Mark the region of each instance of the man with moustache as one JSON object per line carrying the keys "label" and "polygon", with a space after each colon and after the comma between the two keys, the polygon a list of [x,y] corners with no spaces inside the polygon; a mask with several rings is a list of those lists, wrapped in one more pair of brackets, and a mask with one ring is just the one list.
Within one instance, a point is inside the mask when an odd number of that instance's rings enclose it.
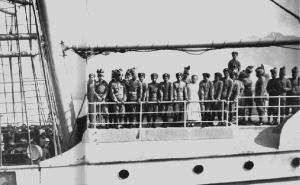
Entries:
{"label": "man with moustache", "polygon": [[223,71],[224,76],[223,81],[223,87],[221,95],[221,99],[226,101],[224,105],[224,120],[228,119],[227,118],[227,113],[228,103],[230,102],[228,102],[232,92],[233,81],[232,80],[229,76],[229,69],[227,68],[226,67]]}
{"label": "man with moustache", "polygon": [[95,122],[95,107],[93,103],[97,101],[96,95],[98,94],[95,91],[95,74],[91,73],[89,75],[89,79],[87,85],[87,94],[88,104],[89,120],[91,124],[89,125],[92,126]]}
{"label": "man with moustache", "polygon": [[173,104],[174,116],[173,123],[174,121],[174,126],[178,127],[182,127],[183,126],[184,112],[184,104],[185,103],[181,102],[176,103],[176,101],[182,101],[186,100],[186,93],[187,95],[186,88],[186,83],[182,81],[182,78],[183,74],[181,73],[176,73],[177,82],[176,80],[173,84]]}
{"label": "man with moustache", "polygon": [[[160,82],[159,89],[159,101],[172,101],[173,99],[173,85],[170,81],[169,83],[170,76],[168,73],[164,73],[162,76],[164,81],[162,82]],[[172,105],[169,103],[161,103],[160,106],[160,110],[162,113],[161,112],[163,122],[168,122],[170,115],[172,111]],[[165,123],[163,123],[162,126],[165,127],[169,126],[171,124]]]}
{"label": "man with moustache", "polygon": [[[275,66],[274,68],[270,70],[272,78],[268,82],[266,89],[269,95],[269,105],[270,107],[268,109],[268,124],[273,125],[277,125],[278,123],[277,118],[278,112],[277,114],[278,108],[277,109],[278,103],[278,98],[272,98],[272,96],[277,96],[275,88],[275,82],[277,78],[277,69]],[[271,122],[270,123],[271,115],[273,116],[273,121]]]}
{"label": "man with moustache", "polygon": [[[253,94],[252,89],[252,81],[250,77],[250,76],[253,71],[254,66],[248,66],[243,72],[245,73],[245,77],[243,81],[244,85],[244,96],[250,98],[245,98],[244,103],[245,106],[249,106],[248,111],[248,122],[252,122],[251,115],[252,117],[253,101],[253,97],[252,99]],[[246,107],[243,111],[243,113],[244,115],[246,111]],[[243,121],[245,122],[246,120],[244,117]]]}
{"label": "man with moustache", "polygon": [[266,81],[264,76],[265,72],[264,67],[262,64],[260,68],[259,66],[256,70],[256,75],[258,79],[255,86],[255,98],[254,100],[256,104],[256,108],[258,113],[259,119],[259,121],[255,124],[258,126],[260,126],[264,124],[263,121],[263,117],[262,117],[264,113],[264,103],[265,97],[262,96],[265,96],[265,81]]}
{"label": "man with moustache", "polygon": [[[109,91],[108,84],[103,78],[104,76],[104,72],[101,68],[100,70],[97,70],[98,81],[95,82],[95,90],[97,94],[96,97],[97,97],[97,101],[100,102],[104,103],[108,101],[108,97],[107,96]],[[96,109],[97,113],[97,121],[101,123],[108,123],[108,108],[106,104],[100,104],[102,105],[97,105]],[[105,125],[106,128],[108,128],[108,125]],[[101,118],[99,114],[101,111]]]}
{"label": "man with moustache", "polygon": [[[159,85],[156,81],[158,77],[158,74],[156,73],[152,73],[151,76],[152,83],[148,83],[147,94],[146,102],[147,104],[147,111],[149,112],[147,118],[147,127],[149,127],[156,128],[155,122],[156,122],[158,110],[159,107],[157,103],[159,103],[159,98],[158,100],[159,92]],[[148,105],[148,102],[156,102],[156,103],[149,103]],[[152,118],[152,123],[151,121]]]}
{"label": "man with moustache", "polygon": [[238,73],[240,72],[241,66],[240,62],[237,60],[238,52],[234,51],[233,53],[232,51],[232,57],[233,59],[229,61],[228,65],[228,69],[231,71],[234,71]]}
{"label": "man with moustache", "polygon": [[[214,92],[214,87],[213,83],[209,80],[210,74],[208,73],[203,73],[203,79],[199,84],[199,96],[201,101],[208,100],[214,100],[213,96]],[[203,115],[202,120],[203,121],[202,126],[209,126],[211,120],[211,108],[212,102],[210,101],[207,102],[203,102],[199,103],[202,105],[200,106],[204,108],[202,111]]]}
{"label": "man with moustache", "polygon": [[[235,111],[238,99],[240,92],[239,82],[236,80],[238,75],[238,73],[234,71],[231,71],[230,75],[230,79],[231,77],[233,83],[232,86],[232,91],[231,95],[229,99],[230,103],[229,104],[229,121],[232,122],[235,120],[233,118],[235,114],[236,113],[232,111]],[[237,118],[236,121],[238,121]]]}
{"label": "man with moustache", "polygon": [[214,100],[218,100],[216,102],[212,102],[212,110],[213,110],[212,114],[212,118],[213,122],[215,118],[215,115],[217,115],[219,123],[218,125],[220,126],[221,125],[222,115],[222,107],[221,96],[223,85],[223,81],[221,80],[222,78],[222,74],[218,72],[215,73],[215,78],[213,82],[214,86],[214,97],[213,95]]}
{"label": "man with moustache", "polygon": [[[296,65],[291,71],[292,73],[292,78],[289,78],[289,81],[290,79],[292,89],[289,91],[287,91],[287,96],[296,96],[298,97],[293,97],[291,98],[287,97],[287,103],[285,103],[289,106],[294,106],[290,108],[292,109],[292,114],[294,114],[299,110],[299,106],[300,100],[299,101],[300,89],[300,77],[298,75],[298,69]],[[289,107],[287,107],[286,111],[286,115],[290,114],[289,113]]]}
{"label": "man with moustache", "polygon": [[[145,79],[145,73],[138,73],[138,77],[140,82],[141,82],[142,89],[141,102],[146,102],[147,98],[147,92],[148,86],[146,82],[144,81]],[[144,103],[142,106],[142,111],[144,113],[146,112],[146,107]],[[139,105],[138,104],[137,111],[138,112],[140,112],[141,106]],[[142,114],[142,118],[141,122],[143,122],[145,115],[145,114]],[[137,117],[138,123],[140,120],[140,116]]]}

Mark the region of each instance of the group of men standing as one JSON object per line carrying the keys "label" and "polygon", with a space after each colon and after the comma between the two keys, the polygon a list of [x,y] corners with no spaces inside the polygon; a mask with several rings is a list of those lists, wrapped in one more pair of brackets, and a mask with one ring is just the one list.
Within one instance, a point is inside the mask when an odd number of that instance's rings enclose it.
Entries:
{"label": "group of men standing", "polygon": [[[203,80],[198,84],[198,75],[193,75],[189,78],[189,74],[190,66],[184,68],[183,73],[176,73],[176,81],[173,83],[169,82],[170,76],[167,72],[162,75],[163,81],[157,84],[158,74],[154,73],[150,75],[151,79],[151,83],[144,82],[146,73],[138,73],[136,68],[129,69],[124,73],[122,69],[117,69],[112,71],[111,81],[108,83],[103,79],[104,75],[103,69],[97,70],[98,80],[95,80],[95,75],[90,73],[87,92],[89,104],[89,119],[91,123],[115,123],[114,126],[106,124],[106,128],[112,127],[119,128],[132,128],[137,126],[137,122],[144,121],[145,116],[147,119],[146,127],[156,127],[155,123],[159,114],[163,122],[162,127],[173,126],[183,126],[183,119],[187,120],[187,126],[194,126],[195,123],[199,123],[203,126],[207,126],[211,125],[215,119],[216,115],[220,126],[225,124],[222,120],[234,121],[234,111],[237,105],[242,106],[238,110],[242,125],[246,121],[245,117],[246,107],[248,111],[248,121],[252,122],[251,116],[252,114],[253,102],[255,102],[259,118],[257,125],[262,125],[266,96],[265,91],[269,93],[270,108],[268,110],[269,115],[273,115],[273,119],[272,124],[277,124],[277,114],[278,98],[272,98],[272,96],[284,96],[288,95],[299,96],[299,80],[297,66],[292,71],[293,76],[290,80],[285,78],[285,68],[280,68],[280,77],[277,79],[277,72],[276,68],[271,70],[272,77],[266,88],[265,70],[263,65],[259,67],[255,70],[258,79],[255,85],[255,97],[253,100],[252,81],[249,75],[253,72],[254,66],[248,66],[245,70],[241,70],[241,63],[237,60],[238,52],[232,52],[233,59],[228,63],[228,67],[223,70],[224,78],[220,72],[215,73],[213,81],[210,81],[210,73],[203,73]],[[280,105],[299,105],[299,97],[289,98],[291,99],[280,98]],[[289,109],[281,108],[281,115],[287,114]],[[300,109],[294,106],[291,111],[294,113]],[[169,122],[170,115],[173,115],[173,121]],[[106,102],[116,102],[111,104],[101,104]],[[94,105],[93,102],[100,102],[100,105]],[[226,110],[230,111],[227,119],[227,114]],[[271,124],[269,116],[267,121]],[[100,124],[99,127],[104,127]]]}

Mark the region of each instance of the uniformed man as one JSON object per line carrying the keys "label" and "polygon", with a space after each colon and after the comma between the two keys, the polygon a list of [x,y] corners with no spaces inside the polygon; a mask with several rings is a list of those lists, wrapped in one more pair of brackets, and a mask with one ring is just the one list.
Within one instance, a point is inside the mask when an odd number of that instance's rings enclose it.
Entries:
{"label": "uniformed man", "polygon": [[[159,99],[161,101],[172,101],[173,99],[173,85],[170,81],[169,83],[170,76],[168,73],[164,73],[162,76],[163,78],[163,82],[160,82],[159,91],[160,94]],[[168,122],[170,115],[172,111],[172,105],[169,103],[161,103],[160,106],[160,110],[162,113],[162,118],[163,122]],[[166,127],[170,125],[165,123],[161,126]]]}
{"label": "uniformed man", "polygon": [[[287,105],[293,106],[292,108],[291,106],[292,112],[292,114],[294,114],[299,110],[299,106],[300,100],[299,101],[300,89],[300,77],[298,75],[298,68],[295,66],[292,70],[292,78],[289,78],[289,79],[291,83],[292,89],[289,91],[287,91],[287,96],[297,96],[299,97],[287,98]],[[290,114],[289,113],[289,108],[287,108],[286,111],[286,115]]]}
{"label": "uniformed man", "polygon": [[292,88],[291,83],[289,79],[285,78],[286,72],[286,71],[285,67],[282,67],[281,69],[280,67],[279,78],[276,79],[275,84],[275,88],[274,86],[277,95],[279,96],[283,96],[284,97],[280,97],[280,121],[281,123],[283,119],[286,112],[285,113],[286,99],[286,92],[290,91]]}
{"label": "uniformed man", "polygon": [[[182,81],[182,78],[183,74],[181,73],[176,73],[176,75],[177,81],[173,83],[173,102],[186,100],[186,83]],[[184,103],[182,102],[178,103],[173,103],[174,117],[173,121],[175,122],[174,126],[178,126],[181,127],[183,126],[184,112]]]}
{"label": "uniformed man", "polygon": [[[96,123],[95,122],[95,107],[93,103],[97,101],[96,95],[97,95],[95,91],[95,74],[91,73],[89,75],[89,79],[87,85],[87,93],[88,105],[89,119],[90,123]],[[91,124],[89,125],[92,126]]]}
{"label": "uniformed man", "polygon": [[189,76],[190,66],[186,66],[188,67],[184,67],[183,75],[182,80],[184,82],[187,84],[191,83],[191,79],[187,76]]}
{"label": "uniformed man", "polygon": [[122,71],[118,70],[116,70],[115,73],[115,80],[116,81],[112,82],[110,89],[110,94],[113,101],[114,102],[116,102],[116,104],[113,104],[114,113],[114,120],[115,126],[118,130],[118,128],[122,128],[122,124],[124,123],[124,117],[125,109],[124,102],[126,102],[127,96],[127,90],[125,85],[122,81],[123,77],[123,75]]}
{"label": "uniformed man", "polygon": [[[108,102],[114,102],[112,98],[112,95],[110,93],[111,86],[113,82],[116,82],[115,77],[115,71],[117,70],[112,70],[111,77],[111,79],[109,83],[108,88],[109,90],[107,95],[108,99]],[[109,123],[112,123],[114,118],[114,115],[109,113],[113,113],[114,112],[114,108],[113,104],[108,104],[107,107],[108,107],[109,117]],[[109,127],[112,127],[112,125],[109,125]]]}
{"label": "uniformed man", "polygon": [[[130,113],[130,104],[125,104],[125,115],[124,120],[125,122],[124,127],[129,127],[129,125],[127,125],[127,121],[128,123],[129,121],[130,114],[127,113]],[[125,84],[127,91],[129,88],[129,82],[132,77],[130,71],[130,69],[129,69],[125,72],[125,76],[123,82]],[[130,102],[128,98],[127,98],[126,102]]]}
{"label": "uniformed man", "polygon": [[[245,106],[249,106],[248,111],[248,122],[252,122],[252,117],[251,119],[253,107],[253,100],[252,95],[253,97],[252,88],[252,81],[250,77],[250,76],[253,71],[254,66],[248,66],[244,71],[246,75],[243,81],[244,85],[244,96],[250,98],[245,98],[244,104]],[[245,114],[246,110],[245,108],[243,114]],[[243,121],[245,121],[244,119]]]}
{"label": "uniformed man", "polygon": [[134,104],[130,104],[130,110],[131,114],[129,118],[130,122],[130,128],[137,127],[137,125],[133,125],[134,122],[139,120],[139,113],[137,113],[137,106],[141,106],[138,104],[140,104],[142,93],[142,85],[140,81],[137,78],[136,68],[132,68],[130,71],[132,78],[129,82],[128,97],[129,102],[137,102]]}
{"label": "uniformed man", "polygon": [[233,81],[232,80],[229,76],[229,69],[227,68],[226,67],[223,71],[224,76],[223,81],[223,87],[221,95],[221,99],[226,101],[226,103],[224,105],[224,120],[228,119],[227,118],[227,114],[228,104],[230,102],[228,102],[232,92]]}
{"label": "uniformed man", "polygon": [[[147,110],[149,113],[147,117],[147,123],[148,121],[147,127],[153,126],[152,127],[152,128],[156,128],[155,122],[156,122],[159,105],[155,103],[148,104],[148,102],[155,102],[159,103],[159,85],[156,81],[158,77],[158,74],[152,72],[151,77],[152,82],[150,83],[148,83],[147,94],[146,103],[147,101]],[[151,121],[152,118],[152,123]]]}
{"label": "uniformed man", "polygon": [[[199,84],[199,93],[200,101],[209,100],[214,100],[214,87],[213,83],[209,80],[210,74],[208,73],[203,73],[203,79]],[[211,116],[212,101],[207,101],[209,102],[200,102],[202,108],[202,121],[204,121],[202,124],[202,126],[209,126],[210,122],[208,121],[212,121]]]}
{"label": "uniformed man", "polygon": [[212,118],[213,122],[215,118],[215,115],[217,115],[219,123],[218,125],[220,126],[221,125],[222,115],[222,108],[221,95],[223,86],[222,75],[221,73],[217,72],[215,74],[215,78],[213,82],[214,86],[214,100],[218,100],[216,102],[212,102],[212,110],[213,110],[212,114]]}
{"label": "uniformed man", "polygon": [[265,96],[265,78],[264,76],[265,72],[264,67],[262,64],[260,68],[259,66],[256,70],[256,75],[258,78],[258,79],[255,86],[255,97],[254,101],[255,101],[258,114],[259,118],[259,122],[256,123],[256,125],[260,126],[264,124],[263,121],[263,117],[262,117],[264,113],[264,103],[265,97],[262,96]]}
{"label": "uniformed man", "polygon": [[232,57],[233,59],[229,61],[228,65],[228,69],[231,71],[234,71],[238,73],[240,72],[241,66],[240,62],[237,60],[238,52],[234,51],[233,53],[232,51]]}
{"label": "uniformed man", "polygon": [[[95,82],[95,89],[96,93],[97,101],[100,102],[104,103],[108,101],[108,96],[107,96],[109,91],[108,84],[103,78],[104,76],[104,72],[101,68],[100,70],[97,70],[98,81]],[[101,123],[108,123],[108,108],[106,104],[101,104],[101,106],[97,105],[97,121]],[[108,128],[108,125],[105,125],[106,128]],[[101,118],[99,114],[101,111]]]}
{"label": "uniformed man", "polygon": [[[147,90],[148,86],[146,82],[145,81],[145,73],[138,73],[138,77],[140,82],[141,82],[142,90],[141,98],[141,102],[146,102],[147,98]],[[141,123],[142,121],[143,123],[144,117],[146,117],[146,114],[144,114],[146,111],[146,106],[144,103],[142,106],[142,119]],[[139,105],[138,104],[137,110],[138,114],[140,112],[140,108],[141,106]],[[137,119],[138,123],[140,120],[140,116],[138,116]]]}
{"label": "uniformed man", "polygon": [[[239,95],[240,95],[240,91],[239,82],[236,80],[238,76],[238,73],[234,71],[231,71],[230,75],[230,79],[231,77],[233,83],[232,86],[232,91],[231,95],[229,99],[230,103],[229,104],[229,121],[233,122],[234,121],[233,119],[234,115],[236,115],[237,114],[233,111],[235,111]],[[237,122],[237,119],[236,120]]]}
{"label": "uniformed man", "polygon": [[[277,115],[278,115],[277,111],[278,102],[278,98],[272,98],[272,96],[277,96],[275,89],[275,83],[277,76],[277,70],[275,66],[274,68],[270,70],[272,78],[268,82],[266,89],[269,95],[269,105],[270,107],[268,109],[268,124],[274,125],[278,124],[277,119]],[[271,122],[270,123],[271,115],[273,116],[273,121]]]}
{"label": "uniformed man", "polygon": [[[239,106],[245,106],[245,100],[244,96],[245,98],[244,91],[245,90],[244,83],[245,79],[247,75],[244,71],[244,70],[240,72],[238,76],[238,80],[237,78],[236,81],[239,85],[240,91],[238,102],[237,102]],[[240,120],[242,121],[238,124],[244,125],[245,123],[245,109],[243,108],[239,108],[238,112],[239,116],[241,116],[239,120]]]}

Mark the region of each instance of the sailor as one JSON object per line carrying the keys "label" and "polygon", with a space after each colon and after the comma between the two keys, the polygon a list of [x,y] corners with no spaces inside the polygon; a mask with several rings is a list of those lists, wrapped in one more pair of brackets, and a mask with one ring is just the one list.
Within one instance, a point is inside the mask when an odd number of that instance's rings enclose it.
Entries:
{"label": "sailor", "polygon": [[240,72],[241,66],[240,62],[237,60],[238,52],[234,51],[233,53],[232,51],[232,57],[233,59],[229,61],[228,65],[228,69],[231,71],[234,71],[238,73]]}
{"label": "sailor", "polygon": [[[299,106],[300,100],[299,101],[300,89],[300,76],[298,76],[298,69],[296,65],[292,70],[292,78],[289,78],[289,79],[291,83],[292,89],[289,91],[287,91],[287,96],[299,96],[297,97],[287,98],[287,105],[292,106],[294,106],[290,108],[292,109],[292,114],[294,114],[299,110]],[[290,114],[289,113],[289,108],[287,108],[286,111],[286,115]]]}
{"label": "sailor", "polygon": [[173,102],[174,117],[173,121],[175,124],[173,125],[177,127],[181,127],[183,126],[184,112],[183,114],[184,108],[184,103],[182,102],[174,103],[174,102],[178,101],[182,101],[186,100],[186,83],[182,81],[182,78],[183,74],[181,73],[176,73],[177,82],[176,80],[173,84]]}
{"label": "sailor", "polygon": [[229,97],[231,96],[233,83],[232,79],[229,76],[229,69],[227,68],[226,67],[223,71],[224,76],[223,81],[223,87],[221,95],[221,99],[226,101],[224,105],[224,120],[228,119],[227,118],[227,112]]}
{"label": "sailor", "polygon": [[214,100],[214,88],[213,81],[212,83],[209,79],[210,75],[209,73],[203,73],[203,79],[199,84],[199,95],[200,101],[202,101],[204,102],[200,102],[202,108],[202,121],[204,121],[202,124],[202,126],[209,126],[210,121],[212,121],[211,109],[212,107],[212,101],[205,101],[206,100]]}
{"label": "sailor", "polygon": [[[138,77],[140,82],[141,82],[142,90],[141,98],[141,102],[146,102],[147,98],[147,90],[148,86],[146,82],[145,81],[145,73],[138,73]],[[142,107],[142,113],[146,112],[145,104],[141,104],[143,105],[138,105],[137,110],[137,112],[140,112],[140,110],[141,112],[140,107]],[[142,114],[142,121],[140,122],[143,122],[145,115],[146,114]],[[138,123],[140,120],[140,114],[137,118]]]}
{"label": "sailor", "polygon": [[136,68],[131,68],[130,71],[132,78],[129,82],[128,95],[127,99],[128,97],[129,102],[137,102],[134,104],[130,104],[130,110],[131,114],[129,118],[130,122],[129,128],[137,127],[137,125],[134,126],[133,124],[134,122],[139,120],[139,115],[137,112],[137,106],[141,106],[138,104],[140,104],[142,92],[142,85],[140,81],[137,78]]}
{"label": "sailor", "polygon": [[[229,99],[230,103],[229,104],[229,121],[233,122],[234,121],[233,118],[235,114],[234,111],[236,108],[237,103],[239,95],[240,95],[240,88],[239,84],[241,84],[236,80],[238,76],[238,73],[234,71],[231,71],[230,75],[230,79],[231,78],[233,82],[232,87],[232,91],[231,95]],[[236,119],[235,119],[236,121],[238,120]]]}
{"label": "sailor", "polygon": [[[188,100],[187,109],[187,118],[188,124],[187,122],[187,127],[192,127],[194,126],[196,122],[200,122],[201,120],[201,110],[200,105],[198,102],[200,98],[199,97],[199,87],[197,83],[198,77],[197,75],[192,75],[192,79],[191,83],[187,84],[187,102]],[[192,101],[197,101],[195,102],[190,102]]]}
{"label": "sailor", "polygon": [[219,123],[218,125],[221,125],[222,117],[222,108],[221,95],[223,86],[222,75],[221,73],[217,72],[215,74],[215,78],[213,82],[214,86],[214,97],[213,95],[214,100],[217,100],[214,102],[212,102],[212,111],[213,109],[212,116],[212,121],[216,120],[215,119],[215,115],[217,115]]}
{"label": "sailor", "polygon": [[286,92],[287,92],[293,89],[292,88],[291,83],[289,79],[285,78],[286,72],[286,71],[285,67],[282,67],[281,69],[280,67],[279,78],[276,79],[275,84],[275,88],[274,86],[277,95],[282,96],[284,97],[280,97],[280,121],[281,123],[283,119],[286,112],[285,113],[286,101]]}
{"label": "sailor", "polygon": [[190,66],[186,66],[188,67],[184,67],[183,75],[182,80],[184,82],[187,84],[191,83],[191,79],[187,76],[189,76]]}
{"label": "sailor", "polygon": [[[172,101],[173,97],[173,85],[170,81],[169,83],[170,75],[167,73],[162,74],[163,82],[160,82],[159,91],[159,98],[160,102],[165,101]],[[172,105],[169,103],[161,103],[160,106],[160,110],[162,113],[161,112],[163,122],[168,122],[170,115],[172,111]],[[162,126],[165,127],[169,126],[169,124],[163,123]]]}
{"label": "sailor", "polygon": [[122,124],[124,123],[124,117],[125,109],[124,102],[126,102],[127,96],[127,90],[125,84],[122,82],[123,74],[121,70],[116,70],[115,73],[115,80],[116,81],[112,82],[110,89],[110,94],[113,101],[117,103],[115,104],[113,104],[114,116],[114,120],[115,126],[118,130],[118,128],[122,128]]}
{"label": "sailor", "polygon": [[[158,74],[152,72],[151,77],[152,82],[150,83],[148,83],[147,94],[146,103],[147,101],[147,111],[149,112],[147,118],[147,123],[148,121],[147,127],[153,126],[152,127],[152,128],[156,128],[155,122],[156,122],[159,105],[155,103],[148,104],[148,102],[155,102],[159,103],[159,98],[158,100],[159,92],[159,85],[156,81],[158,77]],[[151,117],[152,119],[152,124],[151,121]]]}
{"label": "sailor", "polygon": [[[277,76],[277,69],[275,66],[274,68],[270,70],[272,78],[268,82],[266,89],[269,95],[269,105],[270,107],[268,109],[268,124],[275,125],[277,125],[278,124],[277,119],[277,115],[278,115],[277,111],[278,102],[278,98],[272,98],[272,96],[277,96],[275,89],[275,83]],[[273,121],[271,122],[270,123],[271,115],[273,115]]]}
{"label": "sailor", "polygon": [[89,75],[89,79],[87,85],[87,93],[88,105],[89,119],[90,123],[94,123],[95,121],[95,107],[93,103],[97,101],[96,97],[95,86],[95,74],[91,73]]}
{"label": "sailor", "polygon": [[256,75],[258,79],[255,86],[255,98],[254,100],[256,104],[256,108],[258,113],[259,118],[259,122],[256,123],[257,126],[260,126],[264,124],[263,121],[264,108],[265,92],[265,85],[266,81],[264,75],[265,73],[264,66],[262,65],[256,69]]}
{"label": "sailor", "polygon": [[[244,101],[244,106],[249,106],[248,111],[248,122],[252,122],[251,115],[252,117],[253,101],[252,85],[252,81],[250,77],[250,76],[253,71],[254,66],[248,66],[243,72],[245,73],[245,77],[243,81],[244,85],[244,96],[246,97]],[[242,114],[245,115],[246,110],[245,108]],[[244,122],[246,121],[245,116],[243,120]]]}
{"label": "sailor", "polygon": [[[103,79],[104,75],[104,71],[101,69],[99,70],[98,68],[97,73],[98,81],[95,82],[95,89],[96,93],[97,101],[100,102],[104,103],[108,101],[108,91],[109,93],[108,83]],[[108,108],[106,104],[101,104],[101,108],[98,104],[97,106],[97,110],[96,110],[98,114],[97,115],[98,122],[103,123],[108,123]],[[108,128],[108,125],[105,125],[106,128]],[[101,117],[99,116],[101,115]],[[99,114],[100,112],[100,115]]]}

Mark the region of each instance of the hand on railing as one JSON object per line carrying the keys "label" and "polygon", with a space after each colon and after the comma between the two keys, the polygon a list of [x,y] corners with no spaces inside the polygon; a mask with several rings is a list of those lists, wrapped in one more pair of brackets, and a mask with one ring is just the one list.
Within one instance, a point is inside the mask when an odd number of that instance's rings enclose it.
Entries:
{"label": "hand on railing", "polygon": [[161,101],[158,99],[157,98],[157,102],[159,105]]}

